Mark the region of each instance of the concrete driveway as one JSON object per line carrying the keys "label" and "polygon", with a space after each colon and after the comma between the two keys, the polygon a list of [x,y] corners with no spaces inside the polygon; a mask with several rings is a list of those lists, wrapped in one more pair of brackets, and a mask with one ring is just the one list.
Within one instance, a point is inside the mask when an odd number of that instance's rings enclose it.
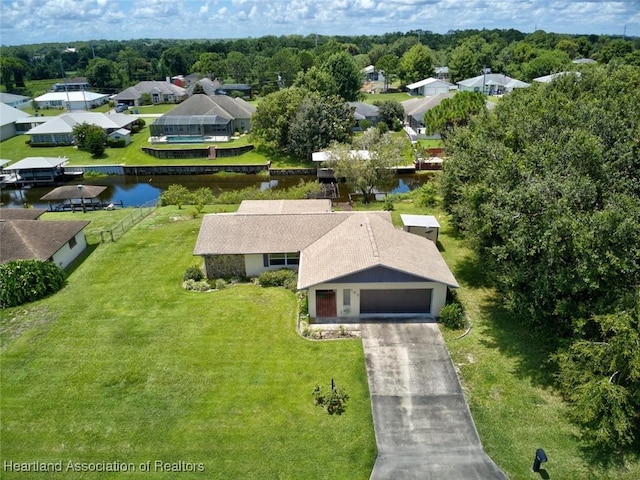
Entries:
{"label": "concrete driveway", "polygon": [[371,476],[372,480],[400,480],[407,479],[436,480],[508,479],[505,475],[484,452],[450,357],[437,325],[433,323],[408,323],[377,322],[361,324],[362,335],[371,400],[378,455]]}

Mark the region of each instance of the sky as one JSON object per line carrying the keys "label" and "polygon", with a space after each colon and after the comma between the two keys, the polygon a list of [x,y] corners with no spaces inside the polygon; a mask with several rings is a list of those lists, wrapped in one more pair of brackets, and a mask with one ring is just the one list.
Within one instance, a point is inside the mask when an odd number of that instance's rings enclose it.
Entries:
{"label": "sky", "polygon": [[267,35],[360,35],[417,30],[445,33],[450,30],[512,28],[527,33],[540,29],[548,32],[578,34],[598,34],[640,36],[640,1],[509,0],[502,1],[486,0],[0,0],[0,44],[11,45],[56,42],[69,43],[92,40],[125,40],[143,38],[207,39],[261,37]]}

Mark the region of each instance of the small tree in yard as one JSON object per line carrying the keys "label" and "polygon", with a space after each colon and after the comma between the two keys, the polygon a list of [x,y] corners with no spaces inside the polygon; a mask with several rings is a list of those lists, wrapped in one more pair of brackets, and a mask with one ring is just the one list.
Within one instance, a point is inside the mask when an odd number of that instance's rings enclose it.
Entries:
{"label": "small tree in yard", "polygon": [[79,150],[91,152],[90,153],[95,157],[102,155],[106,148],[107,135],[101,127],[84,122],[75,126],[74,125],[72,132],[75,143]]}
{"label": "small tree in yard", "polygon": [[344,413],[346,402],[350,396],[341,389],[337,387],[332,378],[331,383],[331,388],[327,391],[317,384],[314,388],[313,393],[315,405],[319,406],[325,409],[330,416],[335,414],[340,415]]}
{"label": "small tree in yard", "polygon": [[161,194],[161,201],[163,205],[177,205],[179,210],[183,205],[191,203],[191,194],[187,188],[181,185],[174,184],[169,186],[166,191]]}

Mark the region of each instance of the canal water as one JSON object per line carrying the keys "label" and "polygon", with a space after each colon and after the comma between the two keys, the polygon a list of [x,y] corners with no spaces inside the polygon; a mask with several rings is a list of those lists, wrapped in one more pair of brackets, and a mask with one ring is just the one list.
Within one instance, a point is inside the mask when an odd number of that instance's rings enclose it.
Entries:
{"label": "canal water", "polygon": [[[122,203],[124,207],[136,207],[159,198],[160,194],[171,185],[175,184],[182,185],[193,191],[203,187],[211,188],[214,194],[251,187],[263,190],[270,189],[284,189],[298,184],[301,180],[306,181],[316,180],[314,176],[293,176],[271,177],[260,175],[238,174],[212,174],[210,175],[163,175],[150,177],[132,176],[110,176],[80,179],[66,184],[100,185],[108,187],[99,198],[104,202],[118,204]],[[35,208],[49,208],[49,204],[39,199],[56,187],[33,187],[20,189],[4,188],[0,189],[0,201],[2,206],[11,208],[22,207],[26,204]],[[391,193],[405,192],[417,188],[430,177],[422,175],[403,175],[397,177]],[[346,200],[349,192],[346,186],[341,183],[340,188],[341,199]]]}

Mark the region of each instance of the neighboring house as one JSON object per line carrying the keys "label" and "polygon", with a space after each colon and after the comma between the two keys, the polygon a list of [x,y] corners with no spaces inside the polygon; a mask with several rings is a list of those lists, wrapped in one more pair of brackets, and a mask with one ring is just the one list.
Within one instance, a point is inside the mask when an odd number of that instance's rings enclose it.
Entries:
{"label": "neighboring house", "polygon": [[117,103],[123,103],[132,106],[141,106],[143,95],[148,94],[153,104],[170,103],[179,103],[183,101],[187,98],[186,90],[182,87],[173,84],[168,81],[143,81],[133,86],[128,88],[111,98]]}
{"label": "neighboring house", "polygon": [[450,73],[448,67],[444,66],[440,66],[442,67],[436,67],[434,71],[436,79],[441,80],[448,82],[450,81]]}
{"label": "neighboring house", "polygon": [[73,144],[73,127],[80,124],[85,123],[101,127],[105,132],[108,135],[117,130],[124,128],[131,130],[131,125],[136,119],[134,116],[117,113],[113,114],[106,114],[94,112],[78,112],[65,114],[54,117],[47,117],[48,121],[29,130],[25,133],[30,136],[32,146],[42,146],[69,145]]}
{"label": "neighboring house", "polygon": [[351,106],[354,111],[355,127],[354,129],[359,129],[359,122],[365,120],[369,121],[374,126],[378,123],[379,119],[378,114],[378,107],[374,105],[362,102],[348,102],[349,106]]}
{"label": "neighboring house", "polygon": [[108,134],[109,140],[116,141],[123,140],[125,146],[131,144],[131,131],[125,128],[121,128]]}
{"label": "neighboring house", "polygon": [[435,216],[427,215],[420,215],[400,214],[403,225],[403,229],[407,232],[425,237],[435,243],[437,242],[439,233],[440,225]]}
{"label": "neighboring house", "polygon": [[171,135],[212,137],[221,136],[231,137],[236,131],[244,132],[249,130],[251,126],[251,118],[256,108],[244,100],[223,95],[209,96],[197,93],[155,121],[150,127],[151,137]]}
{"label": "neighboring house", "polygon": [[404,117],[405,121],[412,129],[417,131],[425,126],[423,120],[426,112],[438,106],[444,99],[451,98],[455,95],[455,92],[447,92],[428,97],[411,99],[403,102],[401,104],[404,110]]}
{"label": "neighboring house", "polygon": [[574,59],[572,62],[572,63],[577,64],[596,64],[597,62],[598,61],[588,58],[580,58],[578,59]]}
{"label": "neighboring house", "polygon": [[13,94],[2,92],[0,92],[0,103],[3,103],[11,107],[16,108],[21,110],[27,108],[31,106],[31,98],[25,96]]}
{"label": "neighboring house", "polygon": [[35,209],[14,209],[0,208],[0,236],[2,240],[0,244],[0,264],[15,260],[37,260],[50,261],[62,268],[66,268],[84,251],[87,245],[84,230],[90,221],[47,221],[37,219],[46,211]]}
{"label": "neighboring house", "polygon": [[89,86],[88,81],[86,77],[75,77],[77,78],[72,78],[59,83],[55,83],[52,88],[52,92],[60,92],[85,91],[89,90]]}
{"label": "neighboring house", "polygon": [[409,95],[434,96],[443,93],[448,93],[450,90],[455,89],[455,86],[445,81],[432,78],[429,78],[410,84],[406,86]]}
{"label": "neighboring house", "polygon": [[221,86],[219,81],[207,78],[203,78],[194,82],[187,87],[186,91],[189,96],[193,96],[197,85],[198,86],[201,87],[205,95],[212,96],[216,95],[216,90]]}
{"label": "neighboring house", "polygon": [[564,71],[543,76],[532,79],[532,82],[545,83],[550,83],[556,79],[557,78],[564,75],[574,75],[578,77],[582,74],[579,72]]}
{"label": "neighboring house", "polygon": [[314,200],[306,200],[286,208],[273,203],[274,209],[268,214],[269,206],[242,206],[238,213],[204,215],[194,252],[203,257],[208,278],[232,276],[254,277],[266,271],[288,268],[298,270],[298,289],[308,291],[309,316],[314,317],[345,317],[415,315],[438,316],[446,300],[447,288],[459,286],[434,243],[425,238],[402,231],[393,226],[389,212],[324,212],[325,203],[317,207]]}
{"label": "neighboring house", "polygon": [[16,124],[17,121],[30,117],[30,115],[16,108],[7,105],[3,103],[0,103],[0,141],[3,141],[16,135],[18,131]]}
{"label": "neighboring house", "polygon": [[365,82],[385,82],[385,77],[381,71],[376,70],[373,65],[369,65],[361,70],[361,72],[365,78]]}
{"label": "neighboring house", "polygon": [[58,108],[73,111],[89,110],[101,106],[108,102],[109,96],[105,94],[101,94],[87,91],[70,91],[68,92],[50,92],[35,98],[34,100],[37,104],[38,108]]}
{"label": "neighboring house", "polygon": [[221,84],[215,91],[215,95],[230,95],[235,92],[240,93],[243,97],[252,98],[252,89],[250,85],[244,84]]}
{"label": "neighboring house", "polygon": [[494,73],[487,73],[476,77],[457,82],[458,90],[463,91],[481,92],[488,95],[498,95],[506,93],[516,88],[528,87],[530,85],[502,74]]}

